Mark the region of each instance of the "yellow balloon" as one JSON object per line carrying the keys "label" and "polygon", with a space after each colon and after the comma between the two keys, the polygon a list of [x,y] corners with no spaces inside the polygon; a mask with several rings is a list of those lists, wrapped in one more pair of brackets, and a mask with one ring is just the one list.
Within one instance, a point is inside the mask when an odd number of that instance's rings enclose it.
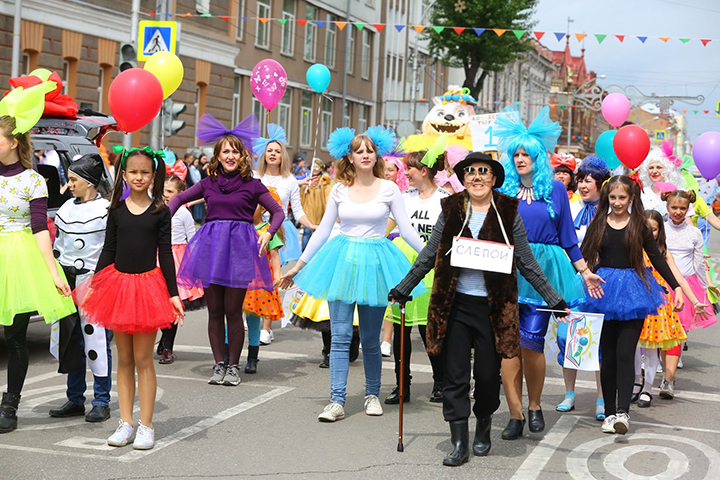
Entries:
{"label": "yellow balloon", "polygon": [[163,99],[167,98],[178,89],[183,79],[184,71],[181,60],[173,53],[164,51],[155,53],[146,61],[143,68],[152,73],[157,77],[161,84],[163,92]]}

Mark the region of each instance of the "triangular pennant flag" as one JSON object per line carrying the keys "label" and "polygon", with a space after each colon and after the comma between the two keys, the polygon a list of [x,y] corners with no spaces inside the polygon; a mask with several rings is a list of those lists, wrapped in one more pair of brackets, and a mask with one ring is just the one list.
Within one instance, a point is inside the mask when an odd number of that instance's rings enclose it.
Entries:
{"label": "triangular pennant flag", "polygon": [[318,27],[323,28],[325,27],[326,21],[315,21],[315,23]]}
{"label": "triangular pennant flag", "polygon": [[545,32],[534,31],[533,33],[536,38],[536,40],[540,41],[540,39],[544,36]]}
{"label": "triangular pennant flag", "polygon": [[248,21],[248,17],[241,17],[240,16],[241,20],[246,21]]}
{"label": "triangular pennant flag", "polygon": [[661,40],[666,43],[672,38],[670,37],[657,37]]}
{"label": "triangular pennant flag", "polygon": [[148,13],[146,14],[153,17],[156,16],[156,13],[152,12],[150,12]]}
{"label": "triangular pennant flag", "polygon": [[297,22],[300,26],[305,26],[307,22],[307,20],[298,20],[300,19],[296,20]]}
{"label": "triangular pennant flag", "polygon": [[607,36],[607,34],[594,34],[598,42],[598,44],[600,44],[604,41]]}
{"label": "triangular pennant flag", "polygon": [[439,26],[433,26],[432,28],[435,32],[439,34],[443,31],[445,27]]}
{"label": "triangular pennant flag", "polygon": [[185,13],[183,14],[179,14],[180,17],[189,17],[194,16],[190,13]]}
{"label": "triangular pennant flag", "polygon": [[337,21],[335,23],[339,30],[343,30],[347,24],[347,22],[343,22]]}
{"label": "triangular pennant flag", "polygon": [[525,30],[512,30],[512,31],[515,35],[517,39],[521,39],[525,33],[527,31]]}
{"label": "triangular pennant flag", "polygon": [[479,36],[487,30],[484,28],[475,28],[472,30],[474,30],[477,36]]}
{"label": "triangular pennant flag", "polygon": [[693,110],[693,113],[696,114],[697,114],[699,110]]}
{"label": "triangular pennant flag", "polygon": [[644,42],[646,41],[648,37],[646,36],[637,36],[637,37],[642,43],[646,43]]}
{"label": "triangular pennant flag", "polygon": [[575,33],[575,35],[577,39],[578,42],[582,42],[582,40],[588,35],[584,33]]}
{"label": "triangular pennant flag", "polygon": [[199,15],[202,17],[212,17],[212,15],[208,13],[204,13],[204,14]]}
{"label": "triangular pennant flag", "polygon": [[420,25],[413,25],[413,27],[419,35],[422,31],[427,27]]}
{"label": "triangular pennant flag", "polygon": [[267,24],[267,22],[271,19],[267,18],[260,18],[259,16],[258,20],[262,22],[263,24]]}
{"label": "triangular pennant flag", "polygon": [[373,25],[376,29],[378,32],[378,33],[382,32],[382,31],[386,25],[384,24],[373,24]]}
{"label": "triangular pennant flag", "polygon": [[554,32],[555,38],[556,36],[557,41],[561,41],[565,36],[567,34],[559,32]]}
{"label": "triangular pennant flag", "polygon": [[709,113],[709,110],[703,110],[704,113],[707,114]]}
{"label": "triangular pennant flag", "polygon": [[679,40],[683,43],[688,43],[690,40],[690,38],[679,38]]}
{"label": "triangular pennant flag", "polygon": [[710,39],[701,39],[701,41],[703,45],[704,46],[705,46],[712,40]]}
{"label": "triangular pennant flag", "polygon": [[365,25],[365,23],[359,22],[355,22],[354,25],[359,31],[361,31]]}
{"label": "triangular pennant flag", "polygon": [[462,34],[465,29],[465,27],[454,27],[452,28],[458,35]]}
{"label": "triangular pennant flag", "polygon": [[683,109],[682,111],[683,113],[687,113],[689,111],[687,109]]}
{"label": "triangular pennant flag", "polygon": [[229,21],[229,16],[221,16],[219,17],[227,22]]}
{"label": "triangular pennant flag", "polygon": [[623,43],[625,36],[626,35],[615,35],[616,38],[622,43]]}
{"label": "triangular pennant flag", "polygon": [[283,25],[285,25],[287,21],[287,19],[283,18],[280,18],[276,19],[276,20]]}
{"label": "triangular pennant flag", "polygon": [[405,27],[405,25],[395,25],[396,30],[399,32],[401,32]]}
{"label": "triangular pennant flag", "polygon": [[561,110],[565,110],[566,106],[561,106],[563,105],[559,106],[559,107]]}
{"label": "triangular pennant flag", "polygon": [[497,35],[498,37],[503,35],[507,30],[505,29],[492,29]]}

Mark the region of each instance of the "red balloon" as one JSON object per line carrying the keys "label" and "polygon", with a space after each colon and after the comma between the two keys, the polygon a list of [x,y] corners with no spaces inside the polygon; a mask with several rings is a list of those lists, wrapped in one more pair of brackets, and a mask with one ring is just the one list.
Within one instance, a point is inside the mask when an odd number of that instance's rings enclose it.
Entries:
{"label": "red balloon", "polygon": [[613,145],[616,155],[623,164],[629,168],[635,170],[645,160],[650,150],[650,140],[647,132],[637,125],[628,125],[618,130],[613,141]]}
{"label": "red balloon", "polygon": [[154,74],[141,68],[131,68],[120,73],[112,82],[109,89],[108,100],[111,112],[120,129],[128,133],[136,131],[150,123],[158,114],[162,106],[163,94],[161,83]]}

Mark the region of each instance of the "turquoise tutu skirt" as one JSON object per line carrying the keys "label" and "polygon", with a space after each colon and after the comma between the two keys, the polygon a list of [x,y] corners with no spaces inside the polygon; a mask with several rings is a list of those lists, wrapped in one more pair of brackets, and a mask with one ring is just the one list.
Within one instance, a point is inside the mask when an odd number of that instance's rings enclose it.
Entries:
{"label": "turquoise tutu skirt", "polygon": [[[398,247],[385,238],[368,238],[337,235],[326,243],[313,257],[310,261],[295,277],[295,284],[310,296],[328,301],[340,301],[350,304],[354,303],[372,306],[386,306],[388,294],[405,276],[412,265]],[[411,293],[416,299],[428,291],[422,281]]]}
{"label": "turquoise tutu skirt", "polygon": [[284,246],[279,251],[280,260],[282,265],[284,265],[291,261],[295,261],[299,259],[302,252],[302,249],[297,228],[295,226],[288,218],[285,218],[282,225],[285,232],[285,239]]}
{"label": "turquoise tutu skirt", "polygon": [[620,320],[643,319],[650,315],[656,315],[659,307],[663,305],[666,291],[655,279],[648,268],[643,272],[648,285],[640,278],[634,269],[621,269],[602,267],[595,272],[607,283],[601,284],[605,295],[600,299],[595,299],[587,295],[580,308],[584,311],[596,313],[604,313],[605,321],[612,320]]}
{"label": "turquoise tutu skirt", "polygon": [[[552,287],[558,292],[570,307],[574,307],[585,298],[584,285],[581,275],[577,273],[565,251],[558,245],[549,245],[537,243],[530,243],[531,250]],[[540,295],[518,271],[518,302],[538,306],[546,306],[545,302]]]}

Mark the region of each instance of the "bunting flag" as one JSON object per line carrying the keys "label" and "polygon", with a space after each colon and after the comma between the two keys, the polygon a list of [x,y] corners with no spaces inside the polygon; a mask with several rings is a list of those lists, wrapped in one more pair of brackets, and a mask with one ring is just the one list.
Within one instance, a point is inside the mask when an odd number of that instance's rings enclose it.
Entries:
{"label": "bunting flag", "polygon": [[[478,37],[490,30],[499,37],[510,30],[518,40],[522,39],[526,34],[530,34],[539,42],[547,32],[538,30],[532,31],[516,29],[481,27],[471,27],[444,25],[424,25],[394,24],[336,21],[327,21],[304,19],[296,19],[297,25],[304,26],[309,22],[320,28],[325,28],[333,24],[341,31],[350,23],[360,31],[367,25],[372,25],[378,33],[382,33],[387,25],[393,25],[398,33],[402,32],[406,27],[411,27],[420,35],[428,28],[439,34],[451,29],[458,35],[462,35],[466,31],[472,30]],[[242,21],[258,21],[266,25],[273,20],[284,26],[287,24],[288,20],[283,18],[257,17],[218,15],[206,13],[201,14],[190,12],[171,14],[173,13],[140,12],[144,16],[156,18],[170,18],[174,17],[187,18],[218,18],[227,22],[231,19],[238,19]],[[646,44],[649,39],[656,39],[666,43],[674,39],[686,44],[693,42],[699,42],[704,46],[717,39],[685,37],[652,36],[644,35],[629,35],[638,39],[642,44]],[[570,35],[574,35],[578,42],[583,42],[588,35],[593,35],[600,45],[607,38],[609,34],[600,34],[552,32],[558,42]],[[623,43],[628,34],[610,34]]]}

